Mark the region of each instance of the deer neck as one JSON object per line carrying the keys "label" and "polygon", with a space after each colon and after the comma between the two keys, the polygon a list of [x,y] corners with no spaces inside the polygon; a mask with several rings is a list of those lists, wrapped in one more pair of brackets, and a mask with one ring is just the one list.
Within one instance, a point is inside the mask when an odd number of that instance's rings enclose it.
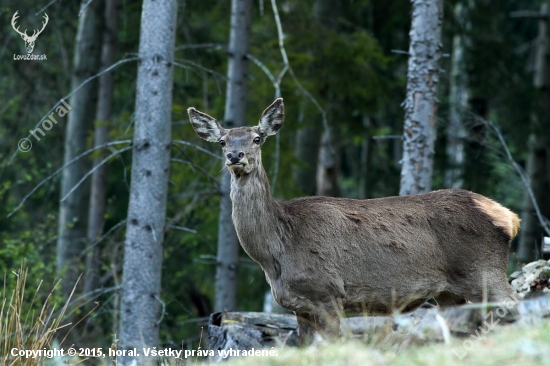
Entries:
{"label": "deer neck", "polygon": [[264,267],[280,250],[282,239],[277,228],[283,216],[280,204],[271,196],[269,182],[263,166],[259,163],[257,168],[249,174],[238,176],[231,173],[231,190],[230,194],[233,209],[232,216],[241,245],[248,255]]}

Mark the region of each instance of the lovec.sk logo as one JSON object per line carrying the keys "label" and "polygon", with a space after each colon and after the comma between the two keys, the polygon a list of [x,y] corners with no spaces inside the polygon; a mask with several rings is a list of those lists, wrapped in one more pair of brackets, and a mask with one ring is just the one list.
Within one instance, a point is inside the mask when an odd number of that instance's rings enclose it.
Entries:
{"label": "lovec.sk logo", "polygon": [[47,24],[49,19],[46,13],[44,15],[44,19],[42,29],[38,30],[34,30],[33,34],[30,36],[28,36],[26,28],[24,32],[19,31],[19,26],[16,26],[16,20],[19,16],[18,15],[18,11],[16,11],[11,20],[11,24],[14,30],[21,36],[25,43],[25,47],[28,55],[14,55],[14,60],[45,60],[47,59],[45,54],[41,55],[35,55],[31,54],[33,51],[37,37],[42,33]]}

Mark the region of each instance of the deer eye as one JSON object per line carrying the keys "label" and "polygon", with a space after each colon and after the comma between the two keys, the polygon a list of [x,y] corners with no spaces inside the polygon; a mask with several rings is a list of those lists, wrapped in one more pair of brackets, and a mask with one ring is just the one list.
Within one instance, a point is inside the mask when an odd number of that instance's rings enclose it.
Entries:
{"label": "deer eye", "polygon": [[259,144],[261,141],[260,137],[255,137],[253,141],[255,142],[253,143]]}
{"label": "deer eye", "polygon": [[226,144],[227,143],[223,140],[220,140],[219,142],[222,147],[224,147]]}

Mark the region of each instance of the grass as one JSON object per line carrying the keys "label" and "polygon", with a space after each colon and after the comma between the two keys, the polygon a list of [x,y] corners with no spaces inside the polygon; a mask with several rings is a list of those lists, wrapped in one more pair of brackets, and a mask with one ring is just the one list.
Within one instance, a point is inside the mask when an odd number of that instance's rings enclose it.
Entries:
{"label": "grass", "polygon": [[269,366],[303,365],[330,366],[399,365],[495,365],[550,365],[550,326],[548,322],[528,325],[508,325],[495,328],[480,340],[469,338],[453,338],[450,344],[446,345],[441,343],[421,346],[412,346],[402,350],[397,350],[397,345],[386,347],[380,344],[375,346],[351,340],[302,349],[288,348],[281,348],[277,350],[278,356],[270,357],[243,357],[231,359],[226,365],[231,366],[255,366],[259,364]]}
{"label": "grass", "polygon": [[[309,366],[410,365],[498,365],[550,365],[550,319],[536,319],[532,321],[495,327],[479,339],[469,337],[459,338],[452,337],[450,344],[437,343],[415,344],[405,345],[404,338],[395,337],[391,329],[383,329],[363,340],[343,340],[332,343],[325,343],[303,349],[288,347],[276,347],[277,356],[269,357],[232,357],[225,364],[229,366],[255,366],[259,364],[269,366]],[[33,350],[52,350],[55,333],[67,325],[61,326],[70,298],[61,309],[57,310],[53,294],[57,284],[48,294],[44,300],[41,294],[41,283],[33,293],[26,294],[27,271],[23,264],[20,269],[4,276],[4,287],[0,297],[0,366],[20,366],[43,365],[47,357],[43,354],[35,358],[16,355],[12,356],[12,349]],[[194,357],[182,362],[167,358],[165,365],[193,365],[201,363],[202,357]],[[15,282],[13,289],[9,294],[6,288],[7,280]],[[70,364],[87,363],[77,359],[64,360]],[[100,359],[95,362],[105,365],[110,364],[109,359]]]}
{"label": "grass", "polygon": [[[12,349],[25,350],[50,350],[55,333],[64,326],[60,325],[68,305],[70,298],[58,312],[53,299],[53,293],[59,282],[54,287],[48,294],[41,307],[36,303],[39,297],[41,281],[29,302],[25,291],[28,271],[23,264],[18,271],[4,275],[4,285],[0,300],[0,366],[23,365],[21,366],[42,365],[45,359],[44,355],[33,358],[19,355],[15,350],[16,356],[12,355]],[[7,293],[6,285],[11,276],[15,276],[15,286],[11,293]]]}

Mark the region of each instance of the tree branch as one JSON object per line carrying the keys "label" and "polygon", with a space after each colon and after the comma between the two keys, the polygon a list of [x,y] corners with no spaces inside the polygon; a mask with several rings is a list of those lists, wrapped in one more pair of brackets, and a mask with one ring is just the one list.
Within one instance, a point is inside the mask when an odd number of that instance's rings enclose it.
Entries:
{"label": "tree branch", "polygon": [[65,164],[57,170],[52,174],[43,180],[36,186],[25,196],[17,207],[7,215],[8,218],[21,208],[25,201],[40,187],[46,182],[48,181],[64,169],[73,163],[86,155],[99,149],[104,147],[127,143],[132,143],[132,140],[123,140],[111,142],[96,146],[95,147],[84,152],[74,158]]}
{"label": "tree branch", "polygon": [[490,127],[494,132],[501,144],[505,151],[505,155],[520,177],[528,193],[533,205],[535,209],[536,214],[540,224],[543,228],[547,235],[550,236],[550,227],[547,220],[541,213],[532,189],[530,180],[524,169],[514,160],[506,142],[499,129],[495,124],[478,116],[476,116],[478,120],[482,121],[486,125]]}
{"label": "tree branch", "polygon": [[124,148],[120,150],[118,150],[108,156],[99,163],[84,175],[78,183],[74,186],[71,189],[60,201],[61,202],[65,201],[70,194],[75,190],[84,182],[86,178],[92,174],[101,166],[105,163],[112,157],[119,154],[132,148],[132,146],[129,146]]}
{"label": "tree branch", "polygon": [[[35,126],[32,130],[35,130],[62,102],[63,100],[67,100],[74,94],[84,86],[84,85],[98,77],[108,72],[118,66],[122,64],[127,62],[139,60],[139,57],[130,58],[121,60],[113,64],[107,68],[83,81],[82,83],[68,94],[60,99],[40,120]],[[20,150],[17,148],[10,158],[6,166],[9,166],[17,154]],[[26,136],[27,140],[31,135],[30,133]]]}
{"label": "tree branch", "polygon": [[193,147],[200,151],[205,153],[219,160],[221,160],[223,161],[224,159],[217,155],[197,145],[190,143],[186,141],[180,140],[173,140],[172,143],[178,143],[184,145]]}
{"label": "tree branch", "polygon": [[124,219],[112,227],[104,234],[87,248],[82,254],[86,254],[88,252],[94,247],[106,238],[108,235],[119,227],[126,223],[126,219]]}

